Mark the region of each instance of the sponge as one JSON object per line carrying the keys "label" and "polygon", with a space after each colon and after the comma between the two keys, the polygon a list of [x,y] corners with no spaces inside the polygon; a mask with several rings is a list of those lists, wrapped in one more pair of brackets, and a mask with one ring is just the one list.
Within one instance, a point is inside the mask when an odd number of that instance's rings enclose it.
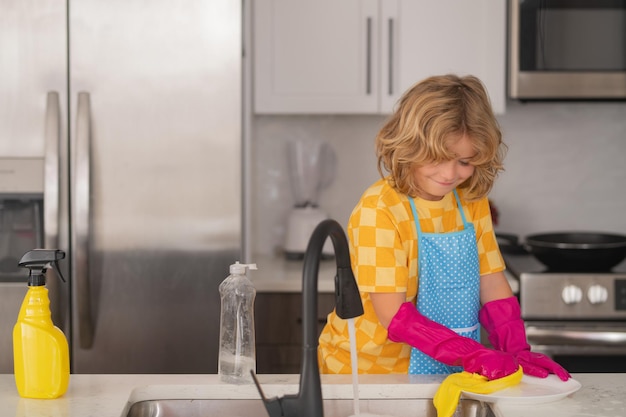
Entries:
{"label": "sponge", "polygon": [[436,393],[433,400],[436,409],[438,417],[451,417],[457,408],[461,393],[463,391],[481,394],[487,394],[519,384],[522,378],[523,374],[521,366],[516,372],[505,377],[493,380],[489,380],[485,377],[476,373],[470,373],[465,371],[449,375],[442,383]]}

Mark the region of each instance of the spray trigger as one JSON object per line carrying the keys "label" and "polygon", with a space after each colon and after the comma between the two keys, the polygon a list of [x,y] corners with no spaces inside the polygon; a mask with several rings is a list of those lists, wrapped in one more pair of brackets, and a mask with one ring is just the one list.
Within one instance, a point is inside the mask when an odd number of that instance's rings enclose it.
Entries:
{"label": "spray trigger", "polygon": [[23,255],[17,266],[28,268],[30,271],[31,275],[36,274],[43,274],[44,271],[48,269],[53,268],[63,282],[67,282],[66,281],[62,274],[58,265],[58,261],[65,258],[65,252],[57,249],[52,250],[44,249],[34,249]]}

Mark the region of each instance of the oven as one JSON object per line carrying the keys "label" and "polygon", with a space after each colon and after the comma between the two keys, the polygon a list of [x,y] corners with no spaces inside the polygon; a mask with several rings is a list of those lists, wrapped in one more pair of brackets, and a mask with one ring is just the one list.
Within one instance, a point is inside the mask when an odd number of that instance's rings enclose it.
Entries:
{"label": "oven", "polygon": [[517,280],[517,285],[522,317],[526,327],[527,338],[532,350],[549,355],[572,373],[589,372],[626,372],[626,235],[589,232],[560,232],[531,235],[521,239],[518,235],[497,233],[498,244],[506,264],[506,273]]}
{"label": "oven", "polygon": [[615,272],[589,273],[560,273],[542,272],[520,273],[519,293],[522,316],[525,322],[528,341],[534,351],[546,354],[573,373],[586,372],[626,372],[626,273]]}

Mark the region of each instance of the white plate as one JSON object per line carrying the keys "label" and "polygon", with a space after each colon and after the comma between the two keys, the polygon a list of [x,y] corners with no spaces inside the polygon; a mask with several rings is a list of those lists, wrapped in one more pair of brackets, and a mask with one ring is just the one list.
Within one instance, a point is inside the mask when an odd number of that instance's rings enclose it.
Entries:
{"label": "white plate", "polygon": [[539,404],[557,401],[579,390],[582,385],[577,381],[571,378],[567,381],[562,381],[555,375],[550,375],[546,378],[540,378],[524,375],[520,383],[516,386],[508,388],[489,394],[480,394],[462,391],[464,397],[481,401],[493,403],[520,404]]}

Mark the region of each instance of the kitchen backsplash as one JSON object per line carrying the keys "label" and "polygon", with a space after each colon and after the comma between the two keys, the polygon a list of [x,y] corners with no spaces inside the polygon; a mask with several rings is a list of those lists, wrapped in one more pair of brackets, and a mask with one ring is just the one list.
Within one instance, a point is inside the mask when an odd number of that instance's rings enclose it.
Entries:
{"label": "kitchen backsplash", "polygon": [[[498,117],[509,149],[505,161],[505,171],[498,179],[490,197],[501,213],[497,230],[523,236],[533,233],[560,230],[612,231],[626,234],[626,102],[508,102],[507,113]],[[316,138],[328,141],[336,152],[338,164],[334,182],[321,193],[320,206],[327,214],[345,226],[351,211],[364,189],[379,177],[374,152],[374,137],[385,120],[385,116],[254,116],[252,123],[251,138],[253,159],[251,193],[251,249],[253,253],[270,254],[281,250],[284,241],[287,216],[294,202],[287,167],[286,142],[292,139]]]}

